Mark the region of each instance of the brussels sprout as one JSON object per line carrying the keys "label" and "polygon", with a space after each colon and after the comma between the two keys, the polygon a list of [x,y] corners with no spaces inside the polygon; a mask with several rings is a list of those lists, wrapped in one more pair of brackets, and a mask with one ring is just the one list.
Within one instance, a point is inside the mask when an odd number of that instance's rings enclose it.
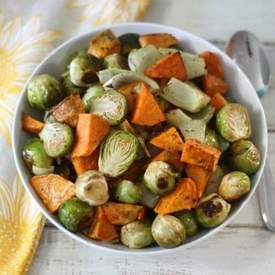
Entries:
{"label": "brussels sprout", "polygon": [[83,48],[78,50],[70,54],[66,60],[65,65],[65,71],[68,68],[72,60],[77,57],[82,56],[86,57],[87,55],[88,48],[87,50],[87,48]]}
{"label": "brussels sprout", "polygon": [[69,73],[71,82],[75,85],[81,87],[86,87],[96,80],[97,80],[97,75],[95,69],[92,65],[91,61],[88,56],[79,56],[74,58],[71,62],[69,66]]}
{"label": "brussels sprout", "polygon": [[142,191],[139,186],[136,185],[132,182],[128,180],[121,180],[116,186],[114,190],[114,197],[117,201],[127,203],[135,204],[140,202],[142,198]]}
{"label": "brussels sprout", "polygon": [[76,196],[81,200],[86,202],[90,205],[95,206],[104,204],[109,198],[108,187],[107,182],[103,174],[98,171],[94,170],[89,170],[77,177],[75,184],[75,188]]}
{"label": "brussels sprout", "polygon": [[261,161],[261,159],[259,151],[257,148],[251,141],[247,140],[238,140],[233,143],[230,148],[231,158],[231,163],[235,169],[244,172],[249,175],[255,173],[258,169],[260,165]]}
{"label": "brussels sprout", "polygon": [[124,118],[127,113],[127,100],[125,96],[115,90],[109,89],[111,90],[106,91],[102,96],[93,98],[90,102],[90,112],[101,116],[105,119],[107,120],[110,125],[118,125]]}
{"label": "brussels sprout", "polygon": [[144,181],[140,181],[140,182],[136,184],[139,186],[141,190],[143,195],[142,196],[140,203],[141,204],[147,207],[147,208],[151,208],[151,209],[155,207],[160,197],[154,194],[148,190],[143,182]]}
{"label": "brussels sprout", "polygon": [[175,215],[182,223],[184,226],[186,233],[187,237],[190,237],[194,235],[198,232],[198,225],[192,211],[188,210],[184,210],[184,211],[177,212]]}
{"label": "brussels sprout", "polygon": [[179,219],[171,215],[158,215],[155,219],[152,224],[152,234],[154,239],[157,243],[160,246],[166,248],[172,248],[177,246],[183,243],[184,242],[186,237],[186,233],[185,229],[183,225]]}
{"label": "brussels sprout", "polygon": [[61,82],[62,84],[63,90],[64,90],[66,95],[68,96],[69,95],[74,94],[76,93],[81,94],[85,91],[83,87],[78,87],[73,84],[70,79],[69,71],[66,71],[62,76]]}
{"label": "brussels sprout", "polygon": [[206,189],[204,192],[205,197],[206,196],[213,193],[218,193],[218,189],[221,182],[225,174],[224,169],[218,165],[217,164],[216,169],[212,175],[210,177],[207,184]]}
{"label": "brussels sprout", "polygon": [[67,125],[61,123],[56,122],[52,123],[46,123],[39,135],[43,142],[45,150],[48,155],[53,158],[66,156],[71,150],[73,144],[74,138],[72,129]]}
{"label": "brussels sprout", "polygon": [[221,152],[224,152],[229,148],[230,144],[228,141],[219,134],[218,135],[219,145]]}
{"label": "brussels sprout", "polygon": [[131,51],[128,57],[128,64],[130,69],[135,72],[142,73],[148,68],[155,64],[156,62],[161,56],[159,52],[156,47],[152,45],[149,45],[142,48],[134,50]]}
{"label": "brussels sprout", "polygon": [[105,84],[107,82],[113,77],[118,74],[128,72],[127,70],[123,69],[111,68],[113,69],[108,69],[102,70],[97,73],[99,80],[99,81],[101,84]]}
{"label": "brussels sprout", "polygon": [[125,58],[117,53],[116,53],[109,55],[104,58],[104,67],[107,69],[114,69],[112,68],[119,69],[127,69],[127,64]]}
{"label": "brussels sprout", "polygon": [[206,106],[206,107],[201,110],[201,111],[197,113],[191,114],[190,115],[191,118],[197,120],[201,120],[205,122],[207,124],[213,117],[215,113],[215,108],[213,106],[209,105]]}
{"label": "brussels sprout", "polygon": [[93,214],[93,208],[86,203],[76,198],[72,198],[65,201],[60,207],[58,211],[58,216],[61,223],[65,228],[73,232],[75,232],[81,229],[86,226],[89,221],[91,221]]}
{"label": "brussels sprout", "polygon": [[250,137],[251,133],[251,126],[248,112],[246,108],[240,104],[236,103],[230,103],[221,108],[216,117],[216,125],[218,130],[223,137],[228,141],[233,142],[240,139],[245,139]]}
{"label": "brussels sprout", "polygon": [[45,74],[41,74],[33,78],[27,87],[27,95],[28,101],[32,107],[43,110],[45,110],[55,105],[63,98],[63,94],[59,83],[56,79],[49,75]]}
{"label": "brussels sprout", "polygon": [[105,90],[104,89],[101,85],[97,84],[89,88],[88,89],[82,98],[83,105],[86,112],[89,112],[91,107],[91,99],[94,98],[98,97],[104,94]]}
{"label": "brussels sprout", "polygon": [[205,134],[204,143],[210,146],[214,147],[218,149],[220,149],[220,146],[218,136],[214,129],[207,128]]}
{"label": "brussels sprout", "polygon": [[47,174],[52,173],[54,169],[54,166],[52,166],[53,159],[47,155],[43,145],[43,141],[37,138],[32,138],[27,141],[23,148],[22,153],[23,159],[26,164],[31,171],[36,175]]}
{"label": "brussels sprout", "polygon": [[178,174],[173,172],[172,168],[171,167],[168,163],[161,161],[152,161],[148,166],[144,174],[144,183],[145,185],[153,194],[158,195],[162,195],[167,193],[173,190],[175,186],[176,180]]}
{"label": "brussels sprout", "polygon": [[140,48],[139,39],[139,35],[135,33],[127,33],[118,37],[120,41],[122,48],[122,53],[126,55],[130,53],[131,50],[135,49]]}
{"label": "brussels sprout", "polygon": [[225,201],[222,197],[215,193],[214,193],[202,198],[197,207],[195,211],[196,213],[196,217],[199,224],[206,228],[210,228],[215,227],[221,224],[227,217],[230,211],[231,207],[231,205]]}
{"label": "brussels sprout", "polygon": [[238,171],[234,171],[230,173],[225,175],[222,180],[219,186],[218,192],[220,196],[222,196],[225,200],[230,201],[238,200],[239,199],[250,191],[251,186],[250,179],[245,173]]}
{"label": "brussels sprout", "polygon": [[166,87],[162,90],[160,95],[169,102],[176,106],[181,108],[192,113],[198,112],[208,104],[210,98],[192,83],[190,82],[183,82],[175,78],[171,78]]}
{"label": "brussels sprout", "polygon": [[52,113],[52,109],[47,111],[46,111],[44,115],[43,121],[46,123],[51,123],[58,122],[54,117]]}
{"label": "brussels sprout", "polygon": [[135,249],[142,248],[149,246],[154,243],[154,240],[151,231],[151,225],[144,222],[139,221],[135,221],[123,226],[122,225],[120,236],[121,242],[128,247],[131,248]]}
{"label": "brussels sprout", "polygon": [[101,144],[98,165],[101,172],[111,177],[116,177],[124,173],[130,166],[133,163],[137,156],[139,145],[139,143],[136,137],[130,133],[122,130],[113,130],[107,137],[103,143]]}

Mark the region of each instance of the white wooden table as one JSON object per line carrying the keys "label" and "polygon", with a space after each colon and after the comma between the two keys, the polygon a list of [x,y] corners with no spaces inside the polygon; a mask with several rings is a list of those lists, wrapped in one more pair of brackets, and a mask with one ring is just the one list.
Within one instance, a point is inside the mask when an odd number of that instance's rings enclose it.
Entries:
{"label": "white wooden table", "polygon": [[[45,228],[30,274],[36,275],[51,274],[74,274],[143,275],[202,275],[231,275],[248,274],[252,275],[275,274],[275,233],[268,232],[264,227],[260,215],[256,194],[235,220],[226,228],[208,240],[194,247],[175,254],[152,256],[125,256],[108,253],[89,248],[69,238],[55,228],[49,225]],[[223,48],[225,41],[235,30],[248,29],[256,33],[265,44],[272,66],[273,74],[275,70],[275,0],[232,0],[228,1],[212,0],[154,0],[145,20],[176,26],[199,35],[209,40]],[[269,93],[263,100],[263,103],[267,118],[269,131],[269,154],[274,176],[275,160],[275,77],[273,77]]]}

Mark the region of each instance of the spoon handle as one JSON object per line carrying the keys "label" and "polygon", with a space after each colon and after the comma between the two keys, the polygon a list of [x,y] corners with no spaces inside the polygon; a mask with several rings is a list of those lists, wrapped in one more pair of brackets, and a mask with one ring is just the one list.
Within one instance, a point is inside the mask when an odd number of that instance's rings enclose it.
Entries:
{"label": "spoon handle", "polygon": [[275,233],[275,184],[268,159],[266,159],[266,162],[262,178],[262,182],[259,184],[258,191],[258,197],[261,210],[261,212],[262,218],[266,226],[270,231],[274,231]]}

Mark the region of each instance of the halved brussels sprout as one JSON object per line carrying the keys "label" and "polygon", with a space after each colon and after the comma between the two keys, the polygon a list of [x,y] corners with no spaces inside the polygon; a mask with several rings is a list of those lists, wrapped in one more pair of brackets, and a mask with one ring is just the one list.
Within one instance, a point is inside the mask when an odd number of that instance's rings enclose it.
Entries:
{"label": "halved brussels sprout", "polygon": [[192,114],[190,114],[190,117],[195,120],[201,120],[205,122],[207,125],[208,123],[213,117],[215,113],[215,108],[213,106],[209,105],[207,105],[207,106],[200,111],[200,112]]}
{"label": "halved brussels sprout", "polygon": [[230,201],[238,200],[239,199],[250,191],[251,186],[250,179],[245,173],[238,171],[234,171],[224,176],[219,186],[218,192],[220,196],[222,196],[225,200]]}
{"label": "halved brussels sprout", "polygon": [[53,172],[54,168],[54,166],[52,166],[53,159],[47,155],[43,145],[43,141],[37,138],[33,138],[28,140],[27,141],[23,148],[22,153],[23,159],[26,164],[31,171],[36,175],[48,174]]}
{"label": "halved brussels sprout", "polygon": [[39,135],[43,142],[45,150],[48,155],[53,158],[66,156],[71,150],[73,144],[74,138],[73,132],[72,130],[68,125],[56,122],[52,123],[46,123]]}
{"label": "halved brussels sprout", "polygon": [[128,63],[129,67],[132,71],[142,73],[148,68],[154,64],[156,63],[156,62],[161,56],[159,52],[156,47],[152,45],[149,45],[142,48],[136,49],[131,51],[128,57]]}
{"label": "halved brussels sprout", "polygon": [[78,87],[73,84],[70,79],[69,71],[66,71],[62,76],[61,80],[62,86],[63,90],[64,88],[65,93],[67,96],[76,93],[81,94],[85,91],[83,87]]}
{"label": "halved brussels sprout", "polygon": [[117,201],[127,203],[135,204],[140,202],[142,198],[142,191],[139,186],[128,180],[121,180],[116,186],[114,190],[114,197]]}
{"label": "halved brussels sprout", "polygon": [[129,54],[131,50],[135,49],[140,48],[139,39],[139,35],[135,33],[126,33],[118,37],[120,41],[122,48],[122,54],[126,54],[125,55]]}
{"label": "halved brussels sprout", "polygon": [[151,209],[155,207],[159,199],[159,196],[156,195],[149,191],[146,187],[143,181],[141,181],[136,184],[140,187],[141,191],[142,189],[142,195],[143,193],[140,203],[141,204],[147,207],[147,208],[151,208]]}
{"label": "halved brussels sprout", "polygon": [[101,84],[105,84],[107,82],[114,76],[121,73],[128,72],[128,71],[124,69],[113,68],[111,69],[107,69],[101,70],[98,72],[97,73],[99,80],[99,81]]}
{"label": "halved brussels sprout", "polygon": [[227,217],[230,211],[231,207],[231,205],[225,201],[222,197],[215,193],[214,193],[202,198],[198,205],[198,206],[195,211],[196,213],[196,217],[199,224],[206,228],[210,228],[215,227],[221,224]]}
{"label": "halved brussels sprout", "polygon": [[98,163],[99,169],[101,172],[111,177],[116,177],[124,173],[130,166],[133,163],[137,156],[138,151],[139,143],[136,137],[130,133],[122,130],[113,130],[107,137],[101,145],[100,150],[100,154]]}
{"label": "halved brussels sprout", "polygon": [[158,215],[155,219],[152,224],[152,234],[154,239],[157,243],[160,246],[166,248],[172,248],[177,246],[183,243],[184,242],[186,237],[186,233],[185,229],[183,225],[179,219],[171,215]]}
{"label": "halved brussels sprout", "polygon": [[172,168],[168,163],[161,161],[152,161],[148,166],[144,174],[144,183],[145,185],[153,194],[158,195],[162,195],[167,193],[171,191],[175,188],[176,179],[178,175],[178,174],[173,172]]}
{"label": "halved brussels sprout", "polygon": [[218,189],[221,182],[225,174],[225,172],[223,168],[218,165],[217,164],[216,169],[212,175],[210,177],[207,184],[206,189],[204,192],[205,197],[206,196],[209,195],[213,193],[218,193]]}
{"label": "halved brussels sprout", "polygon": [[194,235],[198,232],[198,225],[192,211],[190,210],[185,210],[183,211],[177,212],[175,215],[182,223],[184,226],[186,233],[187,237],[190,237]]}
{"label": "halved brussels sprout", "polygon": [[127,69],[127,62],[124,57],[118,54],[119,53],[116,53],[109,55],[104,58],[104,67],[107,69]]}
{"label": "halved brussels sprout", "polygon": [[204,143],[215,148],[220,149],[220,146],[218,136],[216,132],[215,131],[215,130],[208,128],[206,128],[205,134]]}
{"label": "halved brussels sprout", "polygon": [[86,87],[90,85],[93,82],[97,80],[97,76],[95,68],[92,65],[91,61],[88,55],[84,56],[80,55],[82,56],[75,57],[71,62],[69,66],[69,73],[71,82],[75,85],[81,87]]}
{"label": "halved brussels sprout", "polygon": [[149,246],[154,243],[154,240],[151,231],[151,225],[147,223],[139,221],[135,221],[123,226],[122,225],[120,236],[121,242],[128,247],[131,248],[135,249],[142,248]]}
{"label": "halved brussels sprout", "polygon": [[85,110],[85,112],[89,112],[91,107],[91,101],[92,99],[100,96],[104,94],[105,91],[103,87],[99,84],[93,86],[89,88],[88,88],[86,92],[82,98],[83,105]]}
{"label": "halved brussels sprout", "polygon": [[65,201],[60,207],[58,211],[58,216],[61,223],[65,228],[73,232],[76,232],[89,224],[93,216],[93,208],[86,203],[76,198],[72,198]]}
{"label": "halved brussels sprout", "polygon": [[247,140],[238,140],[233,143],[230,148],[231,158],[230,157],[231,163],[235,169],[244,172],[249,175],[255,173],[258,169],[260,165],[261,161],[261,159],[259,151],[257,148],[251,141]]}
{"label": "halved brussels sprout", "polygon": [[41,74],[33,78],[27,87],[27,95],[28,101],[32,107],[43,110],[45,110],[55,105],[63,98],[63,94],[61,89],[60,84],[56,79],[49,75],[45,74]]}
{"label": "halved brussels sprout", "polygon": [[111,89],[107,91],[101,96],[93,98],[90,102],[90,112],[98,115],[103,117],[103,118],[107,120],[110,125],[118,125],[124,118],[127,113],[127,100],[125,96],[115,90]]}
{"label": "halved brussels sprout", "polygon": [[175,78],[171,78],[166,87],[162,90],[160,95],[169,102],[176,106],[193,113],[199,112],[203,108],[208,104],[210,98],[191,82],[183,82]]}
{"label": "halved brussels sprout", "polygon": [[69,69],[69,66],[72,60],[77,57],[82,56],[86,57],[87,55],[87,53],[88,49],[86,48],[82,48],[78,50],[71,53],[68,57],[65,62],[65,71],[68,67]]}
{"label": "halved brussels sprout", "polygon": [[236,103],[230,103],[223,106],[217,114],[216,119],[216,125],[218,130],[223,137],[227,140],[231,142],[241,139],[245,139],[250,137],[251,133],[251,126],[248,112],[246,108],[240,104]]}
{"label": "halved brussels sprout", "polygon": [[94,206],[101,205],[105,203],[109,198],[108,187],[107,182],[104,176],[101,172],[94,170],[89,170],[77,177],[75,184],[75,189],[76,195],[79,199],[88,203],[89,205]]}

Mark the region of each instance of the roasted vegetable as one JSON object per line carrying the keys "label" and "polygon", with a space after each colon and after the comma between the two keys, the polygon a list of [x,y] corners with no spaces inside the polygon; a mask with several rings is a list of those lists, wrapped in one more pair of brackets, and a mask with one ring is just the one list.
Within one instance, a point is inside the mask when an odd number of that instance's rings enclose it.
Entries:
{"label": "roasted vegetable", "polygon": [[189,210],[196,207],[198,200],[197,186],[193,180],[189,178],[184,178],[179,181],[175,189],[171,192],[161,197],[156,206],[154,209],[155,212],[159,214],[167,214],[177,212],[183,210]]}
{"label": "roasted vegetable", "polygon": [[244,173],[239,171],[234,171],[227,174],[225,175],[222,180],[219,186],[218,192],[220,196],[222,196],[225,200],[230,201],[238,200],[239,199],[250,191],[251,185],[249,177]]}
{"label": "roasted vegetable", "polygon": [[125,58],[117,53],[115,53],[110,55],[109,55],[104,58],[104,67],[107,69],[117,68],[118,69],[127,69],[127,64]]}
{"label": "roasted vegetable", "polygon": [[142,192],[142,197],[140,203],[148,208],[154,208],[157,203],[159,199],[159,196],[156,195],[149,191],[147,187],[145,185],[143,181],[141,179],[141,181],[137,183]]}
{"label": "roasted vegetable", "polygon": [[209,103],[209,104],[215,108],[215,110],[219,111],[226,103],[227,105],[227,101],[220,93],[216,93],[211,99]]}
{"label": "roasted vegetable", "polygon": [[30,171],[35,175],[48,174],[52,173],[54,170],[54,166],[52,165],[53,159],[47,155],[43,145],[43,143],[40,139],[36,138],[28,139],[24,146],[22,152],[23,159]]}
{"label": "roasted vegetable", "polygon": [[22,113],[21,121],[22,127],[23,130],[31,134],[38,135],[40,133],[44,126],[44,123],[35,119],[29,115]]}
{"label": "roasted vegetable", "polygon": [[225,174],[225,172],[223,168],[220,166],[218,164],[215,170],[210,177],[207,184],[206,189],[204,193],[205,196],[214,193],[218,193],[218,189],[221,182]]}
{"label": "roasted vegetable", "polygon": [[49,75],[45,74],[41,74],[33,78],[27,87],[27,96],[29,104],[36,109],[45,110],[55,105],[62,99],[63,95],[59,82],[56,79]]}
{"label": "roasted vegetable", "polygon": [[139,38],[139,42],[142,47],[144,47],[148,45],[153,45],[159,48],[164,48],[169,47],[178,43],[177,39],[174,36],[168,33],[152,33],[150,34],[145,34],[140,36]]}
{"label": "roasted vegetable", "polygon": [[215,108],[213,106],[209,105],[207,105],[207,106],[200,111],[201,112],[190,114],[190,118],[194,120],[199,120],[204,121],[207,125],[209,122],[213,117],[215,113]]}
{"label": "roasted vegetable", "polygon": [[115,76],[122,73],[126,73],[130,71],[123,69],[111,68],[113,69],[107,69],[101,70],[98,72],[97,73],[99,80],[100,83],[103,84],[107,83],[108,82]]}
{"label": "roasted vegetable", "polygon": [[90,112],[98,115],[102,117],[111,125],[118,125],[124,118],[127,113],[127,101],[125,96],[115,90],[109,90],[107,91],[101,96],[93,98],[90,103]]}
{"label": "roasted vegetable", "polygon": [[153,160],[156,161],[160,161],[167,162],[167,163],[172,165],[178,172],[182,172],[183,168],[183,163],[180,161],[181,155],[182,154],[178,151],[173,151],[163,150],[163,151],[159,153],[159,154],[155,156]]}
{"label": "roasted vegetable", "polygon": [[53,157],[53,158],[66,156],[71,151],[74,140],[74,134],[72,130],[68,125],[61,123],[56,122],[54,123],[46,123],[43,129],[40,133],[39,135],[43,142],[45,150],[48,156]]}
{"label": "roasted vegetable", "polygon": [[216,132],[215,131],[215,130],[208,128],[206,128],[204,143],[215,148],[220,149],[219,138]]}
{"label": "roasted vegetable", "polygon": [[165,114],[168,124],[172,125],[179,129],[185,121],[191,120],[191,118],[187,115],[180,109],[178,108],[179,109],[174,109],[169,111]]}
{"label": "roasted vegetable", "polygon": [[135,204],[140,202],[143,196],[142,191],[139,186],[134,184],[132,181],[126,180],[122,180],[116,185],[113,194],[115,199],[120,202]]}
{"label": "roasted vegetable", "polygon": [[91,222],[91,220],[93,216],[93,208],[86,203],[76,198],[72,198],[65,201],[60,207],[58,211],[58,216],[61,223],[65,228],[73,232],[75,232],[81,229],[84,224],[85,227],[87,222]]}
{"label": "roasted vegetable", "polygon": [[191,79],[205,75],[206,71],[206,65],[204,59],[200,57],[197,55],[191,54],[186,52],[182,52],[180,51],[186,71],[187,75],[187,79]]}
{"label": "roasted vegetable", "polygon": [[198,206],[195,211],[197,220],[200,225],[206,228],[210,228],[215,227],[221,224],[227,217],[230,211],[231,207],[231,205],[224,200],[218,194],[214,193],[213,193],[201,199]]}
{"label": "roasted vegetable", "polygon": [[224,80],[220,78],[210,74],[205,74],[207,75],[203,76],[203,89],[208,96],[212,97],[216,95],[217,94],[222,94],[222,95],[226,93],[228,89],[228,85]]}
{"label": "roasted vegetable", "polygon": [[75,184],[75,189],[76,195],[79,199],[88,203],[89,205],[94,206],[101,205],[105,203],[109,198],[108,187],[107,182],[104,176],[99,172],[95,170],[89,170],[78,176],[76,181]]}
{"label": "roasted vegetable", "polygon": [[238,140],[233,143],[230,148],[230,152],[231,156],[230,158],[232,166],[237,170],[244,172],[249,175],[255,173],[258,169],[260,165],[261,161],[261,159],[259,151],[257,148],[251,141],[247,140]]}
{"label": "roasted vegetable", "polygon": [[135,33],[126,33],[122,35],[117,38],[119,39],[121,44],[121,48],[122,54],[126,55],[128,54],[134,49],[140,48],[139,39],[139,35]]}
{"label": "roasted vegetable", "polygon": [[90,156],[101,143],[104,138],[108,133],[110,128],[108,123],[101,117],[94,114],[80,114],[79,116],[78,123],[76,128],[75,139],[74,147],[72,153],[72,157],[86,157]]}
{"label": "roasted vegetable", "polygon": [[91,107],[91,103],[92,99],[103,95],[105,91],[104,92],[104,88],[101,85],[97,84],[96,85],[89,87],[86,92],[83,96],[82,98],[82,102],[84,107],[85,112],[89,112]]}
{"label": "roasted vegetable", "polygon": [[136,137],[130,133],[122,130],[115,130],[110,133],[101,146],[99,160],[98,164],[99,166],[99,170],[108,176],[112,177],[116,177],[122,174],[127,170],[137,157],[138,147],[139,143]]}
{"label": "roasted vegetable", "polygon": [[240,104],[236,103],[230,103],[221,108],[216,117],[216,126],[221,135],[227,140],[231,142],[241,139],[245,139],[250,137],[251,133],[251,126],[248,112],[246,108]]}
{"label": "roasted vegetable", "polygon": [[70,96],[68,95],[75,94],[83,94],[85,90],[85,87],[79,87],[73,84],[70,78],[70,74],[69,71],[66,71],[62,76],[61,81],[62,87],[64,91],[65,95]]}
{"label": "roasted vegetable", "polygon": [[151,228],[150,224],[143,222],[139,221],[135,221],[123,226],[121,229],[120,238],[122,243],[128,247],[133,249],[142,248],[146,247],[154,243],[154,240],[151,232]]}
{"label": "roasted vegetable", "polygon": [[200,55],[204,60],[206,64],[206,68],[208,73],[222,79],[224,78],[224,74],[222,65],[220,59],[218,55],[212,52],[208,51],[201,53]]}
{"label": "roasted vegetable", "polygon": [[169,164],[162,161],[152,161],[148,166],[144,174],[144,183],[145,185],[153,194],[158,195],[163,195],[169,192],[174,189],[177,175],[178,174],[174,173],[170,165]]}
{"label": "roasted vegetable", "polygon": [[152,234],[154,239],[157,243],[160,246],[166,248],[172,248],[177,246],[183,243],[184,242],[186,237],[186,233],[185,229],[183,225],[179,219],[171,215],[158,215],[155,219],[152,224]]}
{"label": "roasted vegetable", "polygon": [[169,102],[178,107],[182,108],[184,110],[194,113],[198,112],[209,103],[210,98],[191,82],[183,82],[175,78],[171,78],[166,87],[161,91],[161,96]]}
{"label": "roasted vegetable", "polygon": [[178,212],[175,215],[182,223],[184,226],[186,232],[186,236],[189,237],[194,236],[198,231],[198,225],[192,211],[186,210]]}
{"label": "roasted vegetable", "polygon": [[185,140],[191,139],[195,139],[201,142],[203,142],[205,139],[206,123],[202,120],[185,120],[180,126],[179,128]]}
{"label": "roasted vegetable", "polygon": [[128,109],[129,113],[133,111],[135,108],[138,95],[138,91],[140,90],[140,82],[133,82],[129,84],[127,84],[119,88],[118,91],[124,95],[126,97],[128,105]]}
{"label": "roasted vegetable", "polygon": [[73,183],[56,174],[45,175],[35,176],[30,179],[30,184],[34,189],[37,194],[43,202],[46,208],[53,214],[61,205],[65,201],[70,198],[74,196],[75,192],[75,187]]}

